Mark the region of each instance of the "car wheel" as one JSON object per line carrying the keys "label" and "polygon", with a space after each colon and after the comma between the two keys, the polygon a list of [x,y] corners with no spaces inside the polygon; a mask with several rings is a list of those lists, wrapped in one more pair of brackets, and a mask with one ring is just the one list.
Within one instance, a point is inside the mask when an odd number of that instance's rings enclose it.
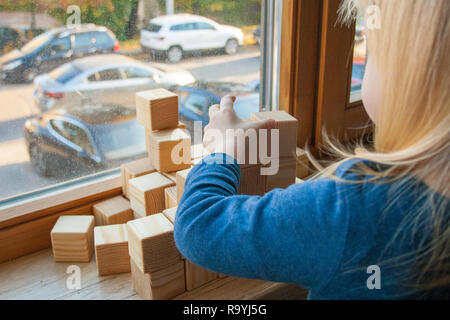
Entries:
{"label": "car wheel", "polygon": [[230,55],[238,53],[237,52],[239,47],[239,43],[238,42],[236,39],[231,39],[229,40],[228,40],[225,46],[225,53]]}
{"label": "car wheel", "polygon": [[167,53],[167,58],[170,63],[176,63],[182,60],[183,56],[183,52],[181,48],[178,46],[174,46],[170,48]]}
{"label": "car wheel", "polygon": [[33,82],[34,78],[39,74],[39,71],[35,68],[31,68],[29,69],[28,69],[24,72],[23,77],[24,81],[28,83]]}
{"label": "car wheel", "polygon": [[50,176],[50,171],[49,167],[48,162],[45,155],[37,145],[33,144],[30,148],[30,153],[31,163],[33,167],[39,175],[44,176]]}

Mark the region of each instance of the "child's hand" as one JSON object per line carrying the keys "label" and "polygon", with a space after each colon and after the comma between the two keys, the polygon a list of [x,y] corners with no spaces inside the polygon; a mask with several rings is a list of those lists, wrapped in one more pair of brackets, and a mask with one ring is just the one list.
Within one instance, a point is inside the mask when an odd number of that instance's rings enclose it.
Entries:
{"label": "child's hand", "polygon": [[[265,129],[269,130],[275,128],[276,122],[270,119],[259,121],[253,121],[240,119],[236,114],[233,108],[233,105],[236,100],[236,97],[227,95],[221,101],[220,105],[214,105],[210,107],[209,112],[210,122],[204,129],[204,133],[203,146],[211,153],[225,153],[235,158],[237,144],[235,138],[230,138],[230,133],[239,129],[243,130],[245,132],[251,129],[256,130],[261,129]],[[229,137],[227,140],[227,130]]]}

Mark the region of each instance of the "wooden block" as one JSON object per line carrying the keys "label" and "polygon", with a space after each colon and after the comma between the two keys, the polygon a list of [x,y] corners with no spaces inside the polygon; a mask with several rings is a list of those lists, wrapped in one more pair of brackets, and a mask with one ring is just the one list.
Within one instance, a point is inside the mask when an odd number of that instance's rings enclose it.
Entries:
{"label": "wooden block", "polygon": [[129,254],[127,233],[125,224],[115,224],[117,225],[100,226],[94,227],[95,252],[97,268],[99,276],[104,276],[112,274],[126,273],[130,271],[130,258]]}
{"label": "wooden block", "polygon": [[173,236],[173,224],[161,213],[139,219],[127,222],[127,230],[129,242],[129,248],[130,256],[142,272],[146,273],[158,271],[172,265],[182,259],[176,247]]}
{"label": "wooden block", "polygon": [[178,207],[172,207],[174,208],[167,209],[163,211],[164,216],[173,224],[175,223],[176,212],[177,212]]}
{"label": "wooden block", "polygon": [[165,202],[164,189],[175,185],[176,184],[160,173],[156,172],[133,179],[129,181],[129,190],[131,203],[131,207],[135,213],[135,217],[141,217],[162,212],[165,208]]}
{"label": "wooden block", "polygon": [[133,212],[131,208],[130,202],[122,196],[117,196],[107,200],[99,202],[93,206],[93,210],[95,219],[95,222],[97,226],[103,225],[122,224],[134,219]]}
{"label": "wooden block", "polygon": [[303,149],[297,147],[296,150],[297,165],[296,166],[296,177],[302,179],[308,176],[309,176],[309,160],[306,153]]}
{"label": "wooden block", "polygon": [[[297,141],[297,137],[298,123],[297,119],[284,111],[271,111],[269,112],[263,112],[253,113],[251,117],[252,120],[261,120],[272,119],[276,121],[276,125],[275,129],[279,129],[279,158],[290,157],[294,157],[296,153]],[[270,153],[272,148],[269,143],[268,149]]]}
{"label": "wooden block", "polygon": [[173,298],[185,292],[185,286],[184,263],[183,261],[179,261],[161,270],[151,273],[143,273],[132,259],[131,261],[131,268],[133,287],[142,299],[151,300],[165,300]]}
{"label": "wooden block", "polygon": [[225,278],[228,276],[224,274],[218,274],[218,278],[221,279]]}
{"label": "wooden block", "polygon": [[295,184],[300,184],[304,182],[305,181],[296,177],[295,182]]}
{"label": "wooden block", "polygon": [[129,186],[128,184],[131,179],[138,177],[155,172],[156,170],[151,164],[151,160],[148,158],[144,158],[142,159],[127,163],[121,165],[122,181],[122,190],[125,197],[129,199],[129,195],[128,192]]}
{"label": "wooden block", "polygon": [[276,188],[286,188],[291,185],[295,183],[296,165],[296,158],[288,158],[286,159],[279,159],[279,169],[277,174],[273,175],[266,175],[266,191],[267,192]]}
{"label": "wooden block", "polygon": [[191,169],[191,168],[188,169],[176,172],[176,178],[177,198],[177,203],[179,204],[184,191],[184,185],[187,177]]}
{"label": "wooden block", "polygon": [[177,199],[176,190],[176,186],[172,186],[174,187],[166,188],[165,191],[165,208],[168,209],[172,208],[177,206]]}
{"label": "wooden block", "polygon": [[177,127],[179,123],[178,114],[178,96],[175,94],[165,89],[156,89],[154,90],[144,91],[136,93],[136,115],[137,119],[143,126],[151,131]]}
{"label": "wooden block", "polygon": [[241,179],[238,191],[239,194],[246,195],[264,195],[266,187],[267,176],[261,174],[261,165],[254,165],[252,166],[241,166]]}
{"label": "wooden block", "polygon": [[149,133],[148,136],[149,141],[147,150],[153,166],[160,172],[172,172],[182,170],[191,167],[191,138],[188,132],[182,129],[169,129]]}
{"label": "wooden block", "polygon": [[218,278],[218,274],[214,272],[205,269],[185,259],[185,267],[186,287],[186,291],[190,291],[200,287],[205,284]]}
{"label": "wooden block", "polygon": [[60,216],[57,221],[51,232],[51,237],[54,259],[58,262],[90,262],[93,251],[94,243],[93,239],[94,217],[92,216]]}
{"label": "wooden block", "polygon": [[163,172],[161,173],[175,183],[176,181],[176,172],[169,172],[165,173]]}

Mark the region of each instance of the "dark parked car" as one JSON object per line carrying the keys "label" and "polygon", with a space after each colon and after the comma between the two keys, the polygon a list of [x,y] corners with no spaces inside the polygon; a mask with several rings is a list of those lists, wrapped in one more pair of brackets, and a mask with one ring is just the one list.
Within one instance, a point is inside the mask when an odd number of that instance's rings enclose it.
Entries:
{"label": "dark parked car", "polygon": [[24,134],[27,148],[29,152],[31,163],[38,173],[44,176],[75,172],[91,172],[112,167],[116,167],[121,163],[141,157],[146,154],[145,139],[145,130],[136,120],[135,111],[121,106],[100,105],[96,106],[85,106],[67,109],[60,109],[42,114],[42,115],[27,121],[24,126]]}
{"label": "dark parked car", "polygon": [[23,81],[30,82],[40,73],[47,72],[71,60],[94,54],[117,52],[119,48],[119,44],[113,33],[104,27],[88,24],[75,27],[64,27],[53,29],[38,36],[26,44],[19,50],[12,51],[0,57],[0,75],[3,80],[14,82],[19,82]]}
{"label": "dark parked car", "polygon": [[237,100],[234,106],[236,112],[239,117],[249,119],[252,113],[259,111],[259,92],[253,88],[249,86],[241,84],[226,82],[209,82],[199,81],[190,85],[174,87],[172,89],[180,98],[180,121],[186,124],[188,129],[192,131],[193,121],[201,121],[203,126],[209,124],[209,107],[215,104],[219,104],[222,97],[228,94],[232,94],[237,96]]}
{"label": "dark parked car", "polygon": [[13,49],[19,46],[23,43],[24,38],[23,40],[21,33],[17,30],[13,28],[7,27],[0,27],[0,54],[2,54],[12,50]]}

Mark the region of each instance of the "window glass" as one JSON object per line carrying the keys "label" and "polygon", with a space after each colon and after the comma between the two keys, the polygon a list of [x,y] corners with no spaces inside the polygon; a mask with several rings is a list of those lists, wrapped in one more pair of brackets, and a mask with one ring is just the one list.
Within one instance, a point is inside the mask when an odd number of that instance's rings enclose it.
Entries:
{"label": "window glass", "polygon": [[92,36],[91,33],[77,33],[75,36],[75,49],[87,49],[93,46]]}
{"label": "window glass", "polygon": [[128,68],[124,68],[124,73],[127,79],[140,78],[150,78],[152,77],[152,73],[145,69],[137,67],[130,67]]}
{"label": "window glass", "polygon": [[62,120],[51,120],[51,124],[54,130],[60,135],[89,153],[94,154],[94,150],[91,143],[88,135],[85,130],[78,126],[70,122]]}
{"label": "window glass", "polygon": [[354,51],[352,73],[350,95],[350,102],[355,102],[361,99],[361,89],[365,71],[366,57],[367,56],[366,51],[367,47],[366,38],[365,34],[364,21],[358,19],[357,23],[356,23]]}
{"label": "window glass", "polygon": [[195,30],[196,28],[196,23],[184,23],[186,24],[181,24],[172,26],[170,29],[172,31],[188,31]]}
{"label": "window glass", "polygon": [[184,102],[184,107],[188,109],[197,114],[202,115],[208,106],[209,100],[207,96],[199,94],[193,93],[189,95]]}
{"label": "window glass", "polygon": [[215,27],[212,25],[208,23],[204,22],[199,22],[197,23],[196,24],[196,29],[203,30],[215,30]]}
{"label": "window glass", "polygon": [[119,70],[115,68],[113,69],[108,69],[98,72],[99,76],[99,81],[107,81],[118,80],[122,79],[120,77]]}
{"label": "window glass", "polygon": [[100,48],[107,47],[111,45],[112,41],[111,37],[105,32],[96,32],[92,34],[94,34],[94,38],[95,46]]}
{"label": "window glass", "polygon": [[154,32],[156,33],[160,31],[162,27],[161,25],[155,24],[153,23],[151,23],[147,25],[144,29],[150,32]]}
{"label": "window glass", "polygon": [[49,73],[49,77],[54,80],[62,84],[64,84],[68,82],[78,75],[81,74],[82,71],[78,69],[72,64],[69,63],[55,69]]}
{"label": "window glass", "polygon": [[[23,5],[22,1],[6,1],[5,6],[0,5],[0,13],[23,12],[27,22],[0,20],[0,104],[6,106],[0,110],[0,180],[9,181],[8,188],[0,188],[0,203],[7,198],[38,190],[76,179],[83,179],[87,173],[73,168],[89,165],[89,173],[101,173],[107,168],[117,170],[122,163],[146,156],[144,128],[136,121],[135,108],[136,92],[164,88],[179,93],[179,116],[190,131],[195,120],[207,125],[209,121],[208,108],[226,94],[237,95],[237,112],[243,116],[258,108],[261,61],[261,50],[255,30],[261,30],[261,0],[205,0],[174,1],[174,12],[166,12],[166,1],[139,1],[138,11],[133,8],[134,1],[107,1],[82,1],[81,26],[76,29],[67,27],[70,15],[66,14],[70,1],[46,1],[52,5],[41,5],[37,7],[36,25],[30,28],[31,7]],[[51,132],[65,138],[101,159],[95,165],[89,157],[80,156],[61,143],[54,145],[47,135]],[[19,41],[8,47],[14,54],[4,55],[3,43],[10,41],[4,30],[19,30]],[[53,169],[48,177],[38,166],[39,161],[31,161],[41,159]],[[217,32],[208,32],[199,38],[197,30],[212,30],[217,24],[234,28],[217,28]],[[227,39],[238,37],[239,46],[236,52],[234,42],[226,48]],[[30,53],[31,61],[18,57]],[[142,81],[121,81],[127,79],[142,79]],[[81,76],[83,81],[72,81]],[[109,53],[114,45],[115,54]],[[100,50],[88,52],[93,47]]]}

